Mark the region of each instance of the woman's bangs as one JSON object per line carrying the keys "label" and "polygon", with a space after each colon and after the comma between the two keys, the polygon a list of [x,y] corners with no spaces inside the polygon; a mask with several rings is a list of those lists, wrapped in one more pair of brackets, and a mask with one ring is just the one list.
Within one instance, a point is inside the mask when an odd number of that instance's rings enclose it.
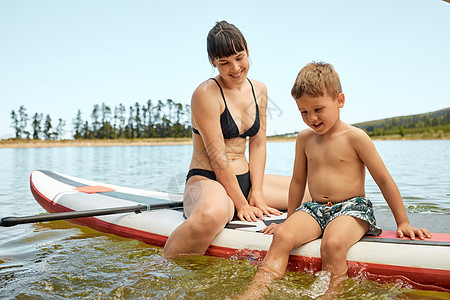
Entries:
{"label": "woman's bangs", "polygon": [[210,52],[214,58],[218,59],[222,58],[229,57],[238,53],[246,50],[245,42],[240,36],[235,33],[228,31],[223,31],[215,37],[214,49]]}

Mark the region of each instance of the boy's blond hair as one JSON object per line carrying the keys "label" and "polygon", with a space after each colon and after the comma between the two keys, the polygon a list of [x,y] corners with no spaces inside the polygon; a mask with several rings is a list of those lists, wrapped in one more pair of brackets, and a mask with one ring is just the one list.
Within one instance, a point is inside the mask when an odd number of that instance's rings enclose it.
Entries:
{"label": "boy's blond hair", "polygon": [[330,64],[322,62],[311,62],[301,69],[296,79],[293,87],[291,93],[294,99],[298,99],[305,94],[314,97],[324,96],[325,93],[334,99],[342,92],[342,89],[339,77],[333,66]]}

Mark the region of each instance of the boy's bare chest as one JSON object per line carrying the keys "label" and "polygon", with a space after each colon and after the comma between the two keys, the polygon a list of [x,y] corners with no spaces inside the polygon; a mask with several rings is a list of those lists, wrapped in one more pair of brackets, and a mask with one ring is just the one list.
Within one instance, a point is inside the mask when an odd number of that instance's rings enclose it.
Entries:
{"label": "boy's bare chest", "polygon": [[306,154],[308,163],[311,166],[334,166],[338,167],[342,165],[355,164],[359,164],[361,162],[357,154],[353,148],[349,143],[344,140],[338,141],[315,141],[308,144],[305,149]]}

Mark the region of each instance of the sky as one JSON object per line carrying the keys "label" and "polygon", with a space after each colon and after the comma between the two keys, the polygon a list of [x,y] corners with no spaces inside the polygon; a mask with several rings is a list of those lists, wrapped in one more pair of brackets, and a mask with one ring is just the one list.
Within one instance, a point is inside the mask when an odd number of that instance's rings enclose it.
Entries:
{"label": "sky", "polygon": [[0,139],[14,136],[14,130],[11,126],[11,111],[24,105],[29,116],[39,113],[49,114],[55,123],[60,118],[66,121],[67,136],[71,135],[72,121],[80,109],[83,119],[88,119],[94,105],[104,103],[112,108],[121,103],[128,107],[137,102],[143,104],[150,99],[154,101],[170,99],[178,103],[189,104],[194,90],[203,81],[218,74],[208,61],[206,50],[206,36],[217,21],[225,20],[237,26],[243,32],[248,44],[251,64],[248,77],[266,83],[269,96],[267,135],[300,131],[306,127],[290,94],[296,75],[303,66],[312,61],[324,61],[332,64],[340,76],[346,100],[340,119],[350,124],[397,116],[423,113],[450,107],[450,3],[440,0],[380,0],[252,1],[232,0],[228,1],[78,0],[0,0]]}

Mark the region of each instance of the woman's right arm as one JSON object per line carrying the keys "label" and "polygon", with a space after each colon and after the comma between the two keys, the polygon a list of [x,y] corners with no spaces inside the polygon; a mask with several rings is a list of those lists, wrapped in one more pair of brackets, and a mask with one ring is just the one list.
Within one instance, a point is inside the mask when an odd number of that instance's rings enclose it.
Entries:
{"label": "woman's right arm", "polygon": [[293,173],[290,184],[289,188],[288,203],[288,212],[287,217],[291,216],[300,205],[301,205],[305,192],[307,180],[307,160],[305,152],[305,141],[306,143],[305,135],[306,131],[303,131],[298,134],[296,141],[294,166],[293,169]]}
{"label": "woman's right arm", "polygon": [[208,82],[203,82],[196,90],[193,95],[191,103],[192,117],[203,141],[207,155],[218,182],[222,185],[233,202],[238,212],[238,216],[241,220],[245,219],[248,221],[256,221],[258,217],[263,217],[262,212],[258,209],[249,205],[240,188],[235,174],[228,161],[225,149],[225,144],[220,125],[220,108],[219,101],[210,101],[215,95],[208,86]]}

